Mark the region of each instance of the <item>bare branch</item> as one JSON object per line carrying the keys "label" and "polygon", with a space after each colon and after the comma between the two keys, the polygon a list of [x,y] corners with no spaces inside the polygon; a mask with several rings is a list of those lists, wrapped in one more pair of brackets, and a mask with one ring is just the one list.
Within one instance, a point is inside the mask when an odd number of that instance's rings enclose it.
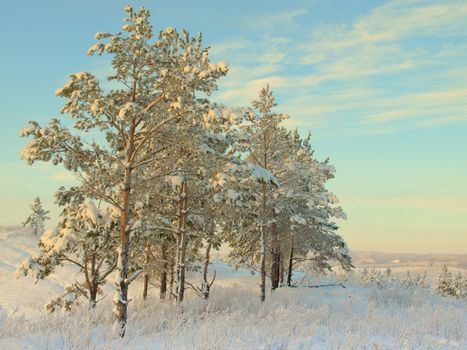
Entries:
{"label": "bare branch", "polygon": [[59,260],[63,261],[67,261],[71,263],[76,265],[82,269],[85,270],[85,267],[81,264],[78,262],[74,260],[69,258],[62,254],[59,254]]}
{"label": "bare branch", "polygon": [[160,96],[156,99],[149,103],[144,109],[146,112],[148,111],[161,101],[163,100],[165,96],[163,95]]}
{"label": "bare branch", "polygon": [[212,287],[213,284],[215,280],[216,276],[216,271],[214,271],[214,275],[212,281],[208,284],[209,288]]}
{"label": "bare branch", "polygon": [[114,262],[108,269],[108,270],[104,272],[101,276],[99,282],[104,281],[107,276],[114,271],[117,265],[117,261],[116,258]]}
{"label": "bare branch", "polygon": [[131,168],[135,169],[142,166],[147,165],[157,160],[157,158],[150,158],[153,157],[160,152],[165,151],[163,150],[167,149],[167,146],[165,146],[155,151],[144,157],[143,158],[140,162],[132,166],[134,167]]}
{"label": "bare branch", "polygon": [[197,295],[198,296],[202,298],[204,298],[204,293],[203,295],[202,289],[198,288],[200,287],[195,286],[189,282],[187,281],[185,281],[185,285],[186,283]]}
{"label": "bare branch", "polygon": [[140,269],[133,273],[130,277],[125,280],[125,283],[128,285],[137,278],[140,274],[144,272],[144,269]]}

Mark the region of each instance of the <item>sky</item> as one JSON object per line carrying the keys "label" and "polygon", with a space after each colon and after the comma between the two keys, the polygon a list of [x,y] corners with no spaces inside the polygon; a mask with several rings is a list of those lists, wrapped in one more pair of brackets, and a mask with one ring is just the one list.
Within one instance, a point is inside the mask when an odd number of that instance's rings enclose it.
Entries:
{"label": "sky", "polygon": [[[202,31],[205,44],[211,46],[211,60],[228,62],[230,73],[219,81],[219,89],[211,99],[233,106],[248,106],[263,85],[270,84],[278,102],[277,111],[290,114],[285,126],[297,129],[304,135],[311,131],[316,155],[321,160],[328,158],[338,171],[328,186],[338,197],[348,216],[348,220],[339,222],[341,234],[353,250],[426,253],[467,253],[467,20],[467,1],[377,0],[268,1],[264,0],[211,1],[175,1],[148,0],[131,2],[134,7],[145,6],[151,11],[155,31],[170,26],[187,29],[193,34]],[[86,50],[95,43],[94,34],[99,31],[118,32],[122,24],[124,1],[109,0],[51,1],[2,0],[2,29],[0,57],[0,121],[0,225],[15,225],[25,220],[34,197],[39,196],[54,216],[59,212],[53,201],[53,194],[59,186],[71,186],[74,180],[65,170],[46,164],[26,165],[18,156],[26,140],[19,139],[19,131],[30,119],[43,123],[58,115],[64,101],[54,95],[54,91],[68,80],[69,74],[86,70],[103,79],[109,74],[109,57],[86,56]]]}

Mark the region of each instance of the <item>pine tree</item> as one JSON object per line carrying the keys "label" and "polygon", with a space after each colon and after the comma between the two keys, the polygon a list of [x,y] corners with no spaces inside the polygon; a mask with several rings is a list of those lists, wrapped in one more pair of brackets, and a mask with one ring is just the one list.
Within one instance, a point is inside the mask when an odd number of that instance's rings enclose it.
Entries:
{"label": "pine tree", "polygon": [[28,217],[23,224],[23,227],[27,226],[31,227],[33,231],[36,238],[38,234],[41,234],[44,229],[44,221],[51,219],[46,215],[50,212],[43,209],[41,201],[39,197],[36,197],[32,205],[31,204],[31,209],[32,213]]}
{"label": "pine tree", "polygon": [[464,299],[467,298],[467,279],[463,277],[463,276],[460,271],[454,278],[452,282],[452,287],[454,294],[454,296],[460,299]]}
{"label": "pine tree", "polygon": [[455,291],[453,287],[453,280],[451,272],[448,271],[447,265],[443,265],[442,270],[438,278],[436,289],[439,294],[446,296],[453,296],[455,295]]}
{"label": "pine tree", "polygon": [[[207,277],[207,268],[209,264],[209,253],[213,243],[217,241],[214,232],[216,225],[216,220],[222,220],[222,211],[225,201],[220,195],[219,189],[215,189],[216,178],[223,172],[234,157],[229,151],[233,141],[229,136],[230,130],[238,125],[243,120],[241,111],[229,110],[228,115],[224,110],[221,114],[218,107],[216,114],[216,109],[209,109],[205,115],[205,123],[196,125],[179,123],[177,132],[180,136],[178,146],[174,151],[173,176],[166,178],[171,182],[173,190],[172,196],[173,200],[172,206],[175,210],[171,219],[175,226],[176,252],[176,288],[175,297],[178,302],[183,301],[185,288],[188,252],[186,248],[190,245],[194,247],[201,245],[201,241],[205,239],[208,247],[204,265],[204,276]],[[218,246],[217,242],[214,247]]]}
{"label": "pine tree", "polygon": [[[288,117],[282,114],[273,113],[272,109],[276,104],[270,88],[267,86],[261,90],[257,99],[252,102],[257,114],[250,117],[250,124],[244,127],[244,131],[249,144],[246,148],[249,174],[248,180],[252,199],[249,204],[254,214],[254,221],[249,223],[243,222],[249,227],[248,231],[257,232],[251,236],[253,247],[259,247],[260,297],[261,302],[265,300],[267,265],[268,243],[269,239],[274,242],[270,247],[274,255],[277,251],[276,238],[275,215],[276,211],[271,201],[274,192],[278,187],[277,180],[274,174],[276,161],[282,157],[284,150],[282,142],[278,141],[280,133],[279,123]],[[274,269],[278,260],[273,260]]]}
{"label": "pine tree", "polygon": [[435,290],[440,294],[446,296],[453,296],[460,299],[463,299],[467,297],[467,281],[460,272],[454,277],[451,272],[449,272],[447,267],[445,264],[442,269],[441,273],[438,277],[437,285]]}
{"label": "pine tree", "polygon": [[335,218],[345,219],[345,214],[338,205],[337,197],[326,189],[325,182],[333,177],[334,169],[327,161],[321,163],[314,159],[309,136],[302,140],[295,129],[287,135],[287,144],[288,153],[283,162],[285,165],[284,169],[278,176],[280,190],[276,194],[275,204],[276,208],[280,208],[278,217],[279,227],[281,232],[280,241],[285,243],[282,248],[282,254],[288,256],[288,272],[287,285],[291,286],[292,271],[295,264],[305,262],[317,271],[331,270],[330,261],[336,261],[346,270],[352,267],[351,260],[345,242],[336,232],[338,228],[331,220]]}
{"label": "pine tree", "polygon": [[[62,111],[75,119],[74,132],[62,125],[59,119],[52,119],[48,126],[42,127],[36,122],[30,122],[29,127],[22,130],[22,136],[31,136],[33,140],[23,148],[22,157],[30,164],[39,161],[51,161],[55,164],[61,163],[69,170],[77,174],[88,197],[104,201],[119,211],[120,232],[118,252],[119,257],[117,267],[118,273],[115,315],[119,334],[124,337],[126,326],[128,302],[128,287],[135,277],[129,275],[131,248],[131,235],[136,219],[134,206],[148,181],[155,180],[146,176],[148,167],[155,167],[158,162],[168,158],[172,147],[176,146],[178,138],[176,124],[185,119],[195,124],[204,121],[198,109],[197,93],[210,94],[216,87],[215,83],[218,78],[226,74],[228,69],[225,63],[214,64],[209,62],[208,49],[203,47],[201,35],[193,39],[186,30],[179,34],[172,26],[161,31],[155,40],[149,19],[151,13],[143,7],[136,11],[130,6],[125,6],[126,16],[121,32],[116,34],[98,32],[95,37],[99,42],[88,50],[88,55],[108,53],[113,57],[111,63],[114,73],[109,79],[115,82],[117,88],[108,92],[99,86],[99,82],[92,74],[85,72],[73,73],[69,82],[56,91],[56,95],[66,98],[66,103]],[[90,130],[102,133],[105,144],[99,144],[85,137]]]}
{"label": "pine tree", "polygon": [[[240,193],[246,209],[238,220],[238,228],[226,238],[233,250],[231,256],[235,264],[246,264],[254,267],[259,259],[260,285],[260,297],[263,302],[265,298],[266,273],[268,264],[272,291],[279,286],[283,256],[288,255],[289,285],[293,266],[299,260],[303,260],[308,253],[313,252],[313,260],[322,268],[330,268],[328,261],[337,260],[345,267],[351,267],[351,261],[345,242],[336,233],[337,227],[330,218],[344,218],[345,215],[340,207],[336,206],[337,198],[324,187],[324,183],[333,176],[334,168],[325,161],[320,163],[313,159],[309,139],[301,140],[297,132],[290,132],[279,125],[287,116],[283,114],[277,114],[272,111],[275,103],[271,90],[267,87],[262,89],[257,100],[252,103],[257,112],[249,116],[250,123],[240,127],[246,144],[238,149],[246,155],[244,164],[237,166],[235,170],[241,179],[236,192]],[[295,257],[296,252],[300,258]]]}

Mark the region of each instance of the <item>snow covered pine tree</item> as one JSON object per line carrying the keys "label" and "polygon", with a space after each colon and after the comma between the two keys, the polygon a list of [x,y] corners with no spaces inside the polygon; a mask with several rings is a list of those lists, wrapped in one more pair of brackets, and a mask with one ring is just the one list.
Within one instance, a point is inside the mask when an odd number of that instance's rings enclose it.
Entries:
{"label": "snow covered pine tree", "polygon": [[[167,135],[166,131],[178,131],[172,125],[185,118],[202,121],[202,115],[197,112],[195,107],[197,103],[196,91],[209,95],[216,87],[215,81],[227,73],[228,68],[224,62],[214,64],[209,62],[207,48],[203,48],[201,35],[193,39],[186,30],[179,34],[172,26],[161,31],[155,40],[149,18],[151,13],[143,7],[136,11],[129,5],[124,8],[127,14],[120,34],[97,33],[95,38],[100,41],[88,50],[89,55],[107,53],[113,56],[111,63],[114,73],[109,79],[115,82],[116,89],[105,91],[100,85],[98,79],[88,72],[80,72],[71,75],[71,80],[56,91],[57,95],[68,99],[62,111],[76,120],[74,134],[57,119],[52,119],[48,126],[42,127],[34,121],[21,132],[21,136],[34,138],[22,150],[22,158],[31,164],[37,161],[51,161],[55,164],[61,163],[78,176],[87,197],[104,201],[119,211],[119,239],[115,304],[116,326],[119,334],[123,337],[126,329],[128,301],[128,286],[142,271],[129,275],[131,229],[136,222],[134,205],[143,194],[144,184],[153,179],[146,176],[148,166],[154,167],[162,159],[167,159],[171,149],[166,144],[167,140],[177,140],[178,134]],[[89,131],[102,134],[102,145],[86,138]]]}
{"label": "snow covered pine tree", "polygon": [[39,197],[36,197],[31,207],[31,213],[22,225],[23,227],[27,226],[31,227],[33,231],[35,236],[42,233],[44,229],[44,221],[51,219],[46,215],[50,212],[43,209],[41,201]]}
{"label": "snow covered pine tree", "polygon": [[286,251],[284,242],[289,244],[288,282],[290,286],[293,266],[305,254],[313,254],[311,258],[324,267],[328,267],[327,261],[336,260],[345,268],[351,267],[351,260],[345,243],[340,236],[336,235],[337,226],[329,220],[333,218],[345,218],[345,214],[337,204],[337,197],[326,189],[324,183],[333,176],[334,168],[326,162],[318,162],[313,157],[309,139],[301,140],[297,132],[291,132],[280,125],[287,115],[275,113],[271,110],[276,104],[271,90],[267,86],[260,91],[258,99],[252,102],[257,113],[251,113],[249,122],[239,128],[245,141],[243,149],[239,144],[239,152],[247,155],[245,161],[235,168],[233,172],[240,173],[240,185],[235,193],[243,198],[246,209],[239,220],[239,227],[225,239],[232,249],[231,256],[235,264],[247,264],[253,267],[259,259],[260,285],[260,300],[265,301],[267,265],[269,263],[271,291],[277,288],[284,273],[283,257]]}

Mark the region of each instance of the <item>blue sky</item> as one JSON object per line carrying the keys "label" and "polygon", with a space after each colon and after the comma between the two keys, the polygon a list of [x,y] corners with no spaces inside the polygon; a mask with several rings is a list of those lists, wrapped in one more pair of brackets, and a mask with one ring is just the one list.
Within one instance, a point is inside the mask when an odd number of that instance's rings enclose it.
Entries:
{"label": "blue sky", "polygon": [[[231,67],[229,74],[219,82],[219,90],[212,98],[230,105],[247,105],[266,82],[270,84],[277,98],[279,111],[291,114],[286,126],[297,127],[303,133],[312,132],[317,156],[322,159],[329,157],[337,169],[336,177],[328,184],[339,198],[349,218],[341,224],[341,232],[352,249],[382,251],[467,253],[467,20],[467,1],[424,1],[414,0],[392,1],[332,0],[320,1],[200,1],[159,1],[131,2],[135,7],[143,4],[151,10],[154,28],[158,30],[170,26],[203,33],[205,44],[211,46],[212,60],[225,60]],[[26,166],[19,158],[19,152],[25,141],[18,138],[18,131],[31,119],[45,122],[58,115],[63,101],[54,96],[54,91],[67,81],[68,74],[85,70],[104,78],[108,72],[108,57],[87,57],[85,51],[94,44],[93,34],[99,31],[119,31],[123,14],[124,1],[30,1],[3,2],[3,29],[0,71],[1,121],[0,224],[17,224],[27,215],[29,202],[38,194],[55,214],[52,195],[59,185],[70,185],[73,181],[63,169],[47,165]]]}

